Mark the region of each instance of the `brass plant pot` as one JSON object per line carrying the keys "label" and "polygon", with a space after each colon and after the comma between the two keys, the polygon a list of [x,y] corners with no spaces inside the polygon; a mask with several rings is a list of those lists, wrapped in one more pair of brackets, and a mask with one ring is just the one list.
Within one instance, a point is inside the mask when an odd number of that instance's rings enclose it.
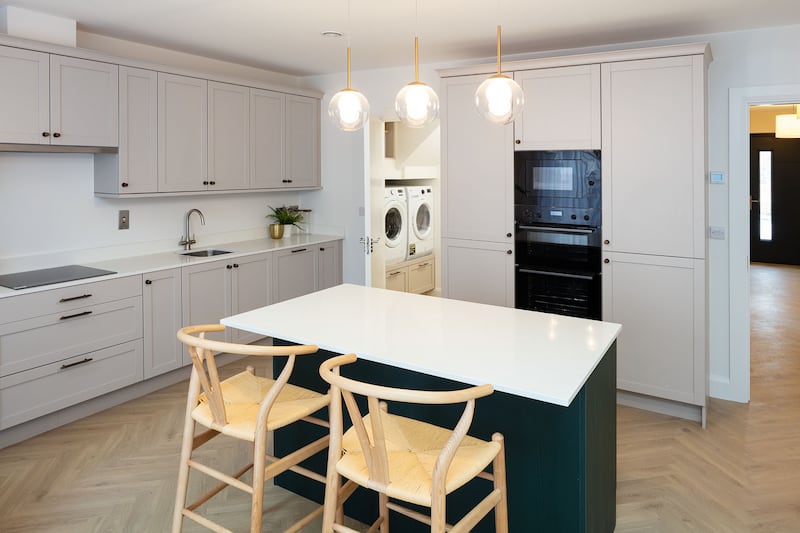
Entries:
{"label": "brass plant pot", "polygon": [[269,234],[272,239],[281,239],[284,234],[284,225],[280,224],[269,224]]}

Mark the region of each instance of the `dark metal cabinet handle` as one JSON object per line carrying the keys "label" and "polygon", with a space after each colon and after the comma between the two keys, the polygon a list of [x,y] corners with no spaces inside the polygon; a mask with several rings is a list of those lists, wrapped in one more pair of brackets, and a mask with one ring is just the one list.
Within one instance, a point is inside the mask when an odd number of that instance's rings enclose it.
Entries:
{"label": "dark metal cabinet handle", "polygon": [[233,266],[229,264],[230,265],[226,265],[227,270],[228,269],[232,269],[233,267]]}
{"label": "dark metal cabinet handle", "polygon": [[319,250],[324,252],[325,250],[325,248],[324,247],[320,247]]}
{"label": "dark metal cabinet handle", "polygon": [[518,140],[515,140],[515,142],[517,145],[521,144],[521,140],[520,139],[516,139]]}
{"label": "dark metal cabinet handle", "polygon": [[507,236],[508,238],[512,237],[512,232],[511,234],[510,232],[506,234],[506,238]]}
{"label": "dark metal cabinet handle", "polygon": [[65,298],[60,299],[59,302],[62,303],[76,300],[89,298],[93,295],[91,294],[83,294],[83,295]]}
{"label": "dark metal cabinet handle", "polygon": [[212,180],[212,181],[209,182],[209,184],[213,186],[214,185],[216,185],[216,182]]}
{"label": "dark metal cabinet handle", "polygon": [[44,131],[43,133],[42,131],[42,136],[45,137],[45,138],[50,136],[50,132]]}
{"label": "dark metal cabinet handle", "polygon": [[86,311],[70,315],[62,316],[61,315],[60,320],[64,320],[85,316],[92,314],[91,310],[87,311]]}
{"label": "dark metal cabinet handle", "polygon": [[145,284],[147,285],[151,285],[152,283],[152,281],[148,279],[149,280],[145,280]]}
{"label": "dark metal cabinet handle", "polygon": [[506,254],[507,253],[509,255],[513,254],[513,251],[511,250],[507,250]]}
{"label": "dark metal cabinet handle", "polygon": [[292,250],[291,253],[295,253],[308,251],[307,250],[307,248],[304,248],[300,249]]}
{"label": "dark metal cabinet handle", "polygon": [[80,361],[68,364],[65,364],[61,365],[61,369],[65,369],[90,362],[94,359],[92,358],[86,358]]}
{"label": "dark metal cabinet handle", "polygon": [[606,244],[606,245],[610,244],[610,241],[606,239],[605,241],[604,239],[604,244]]}
{"label": "dark metal cabinet handle", "polygon": [[61,137],[61,133],[57,132],[55,132],[54,134],[53,132],[53,137],[58,138],[59,138]]}
{"label": "dark metal cabinet handle", "polygon": [[235,268],[239,268],[239,264],[234,263],[233,266]]}
{"label": "dark metal cabinet handle", "polygon": [[121,185],[124,188],[128,187],[130,185],[126,182],[122,182]]}
{"label": "dark metal cabinet handle", "polygon": [[610,259],[607,258],[602,261],[606,264],[610,263]]}

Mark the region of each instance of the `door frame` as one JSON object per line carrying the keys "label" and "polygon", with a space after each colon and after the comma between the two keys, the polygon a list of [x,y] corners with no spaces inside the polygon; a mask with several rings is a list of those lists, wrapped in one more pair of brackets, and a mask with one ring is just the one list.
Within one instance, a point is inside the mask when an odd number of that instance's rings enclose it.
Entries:
{"label": "door frame", "polygon": [[731,88],[729,92],[729,236],[729,369],[727,377],[718,375],[710,379],[710,395],[717,398],[747,403],[750,398],[750,312],[749,308],[750,286],[749,282],[750,262],[750,216],[749,205],[750,183],[750,106],[762,104],[775,104],[800,101],[800,85],[776,85],[738,88]]}

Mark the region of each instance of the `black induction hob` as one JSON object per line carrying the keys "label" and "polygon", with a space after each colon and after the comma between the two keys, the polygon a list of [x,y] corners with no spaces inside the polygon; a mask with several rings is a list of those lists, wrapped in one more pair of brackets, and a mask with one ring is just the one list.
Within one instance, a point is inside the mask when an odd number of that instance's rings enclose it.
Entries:
{"label": "black induction hob", "polygon": [[116,272],[90,267],[79,265],[67,265],[65,266],[0,275],[0,286],[16,290],[53,284],[112,274],[116,274]]}

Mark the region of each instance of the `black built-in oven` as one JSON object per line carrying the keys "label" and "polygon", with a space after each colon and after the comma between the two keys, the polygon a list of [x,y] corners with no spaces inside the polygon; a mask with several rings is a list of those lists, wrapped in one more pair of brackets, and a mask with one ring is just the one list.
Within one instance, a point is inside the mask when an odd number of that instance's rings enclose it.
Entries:
{"label": "black built-in oven", "polygon": [[524,151],[516,153],[515,162],[516,285],[515,304],[517,308],[595,319],[601,318],[601,271],[600,242],[601,238],[600,151]]}

